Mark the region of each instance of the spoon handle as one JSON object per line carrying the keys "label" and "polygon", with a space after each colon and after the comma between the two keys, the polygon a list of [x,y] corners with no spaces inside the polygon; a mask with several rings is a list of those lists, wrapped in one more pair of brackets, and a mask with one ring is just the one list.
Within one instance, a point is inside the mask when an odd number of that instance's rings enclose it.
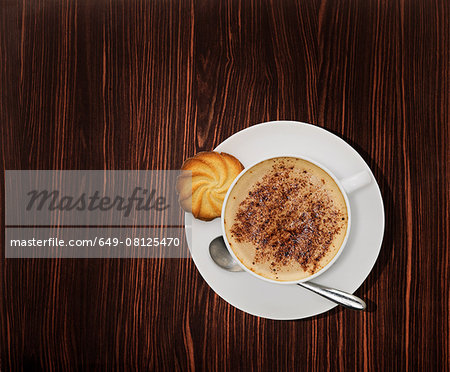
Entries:
{"label": "spoon handle", "polygon": [[304,282],[302,283],[298,283],[298,285],[324,297],[340,305],[350,309],[357,310],[366,310],[366,304],[363,300],[358,297],[346,292],[339,290],[308,282]]}

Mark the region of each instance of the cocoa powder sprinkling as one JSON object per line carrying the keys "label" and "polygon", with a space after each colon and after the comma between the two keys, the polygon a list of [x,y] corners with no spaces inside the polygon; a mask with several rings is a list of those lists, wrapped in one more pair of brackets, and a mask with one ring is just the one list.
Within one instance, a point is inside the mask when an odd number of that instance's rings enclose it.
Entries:
{"label": "cocoa powder sprinkling", "polygon": [[318,179],[305,170],[301,172],[294,172],[292,166],[281,160],[274,163],[270,172],[251,188],[246,198],[240,203],[236,216],[235,221],[230,230],[231,234],[237,242],[249,242],[256,246],[255,263],[269,262],[275,273],[283,266],[289,265],[292,261],[296,261],[305,271],[314,272],[319,262],[329,250],[335,236],[345,225],[345,216],[335,205],[322,179]]}

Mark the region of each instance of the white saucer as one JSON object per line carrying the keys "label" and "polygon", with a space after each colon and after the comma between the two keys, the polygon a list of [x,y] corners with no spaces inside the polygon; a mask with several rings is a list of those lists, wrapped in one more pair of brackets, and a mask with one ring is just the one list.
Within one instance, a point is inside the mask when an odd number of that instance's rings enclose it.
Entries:
{"label": "white saucer", "polygon": [[[352,226],[347,244],[341,255],[331,268],[313,281],[317,283],[337,288],[353,293],[363,282],[370,272],[377,259],[381,246],[384,230],[384,209],[380,190],[370,169],[359,154],[347,143],[335,135],[319,127],[303,123],[288,121],[274,121],[253,126],[234,134],[219,145],[214,151],[226,152],[235,156],[246,166],[267,157],[288,154],[308,157],[322,164],[341,179],[366,169],[373,179],[371,184],[349,195],[352,212]],[[253,315],[271,319],[284,320],[305,318],[320,314],[334,308],[335,304],[296,285],[289,286],[269,283],[254,277],[245,272],[231,273],[219,268],[210,258],[208,249],[210,241],[221,234],[220,218],[207,223],[193,218],[191,214],[186,214],[186,236],[193,260],[203,278],[220,297],[237,308]]]}

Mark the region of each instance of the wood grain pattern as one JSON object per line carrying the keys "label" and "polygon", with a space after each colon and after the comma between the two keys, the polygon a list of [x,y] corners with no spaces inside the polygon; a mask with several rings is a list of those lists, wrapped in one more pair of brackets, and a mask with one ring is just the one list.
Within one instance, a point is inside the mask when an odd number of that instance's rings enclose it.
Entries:
{"label": "wood grain pattern", "polygon": [[2,258],[0,268],[0,370],[74,370],[346,370],[448,370],[450,357],[449,332],[449,129],[449,2],[444,0],[401,0],[211,1],[6,0],[0,3],[0,118],[2,181],[5,169],[178,169],[186,157],[212,148],[238,130],[267,120],[286,119],[310,122],[334,132],[354,146],[371,166],[382,190],[386,211],[386,233],[379,260],[357,294],[367,299],[371,310],[363,314],[337,309],[308,320],[280,322],[250,316],[226,304],[204,282],[190,259],[143,260],[15,260]]}

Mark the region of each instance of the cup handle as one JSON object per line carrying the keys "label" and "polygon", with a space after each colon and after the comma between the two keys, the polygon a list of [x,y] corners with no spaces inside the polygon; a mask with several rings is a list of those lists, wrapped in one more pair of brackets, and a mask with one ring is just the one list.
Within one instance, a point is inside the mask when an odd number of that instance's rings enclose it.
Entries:
{"label": "cup handle", "polygon": [[349,194],[371,183],[372,179],[368,171],[364,170],[360,172],[348,177],[343,179],[340,181],[345,191]]}

